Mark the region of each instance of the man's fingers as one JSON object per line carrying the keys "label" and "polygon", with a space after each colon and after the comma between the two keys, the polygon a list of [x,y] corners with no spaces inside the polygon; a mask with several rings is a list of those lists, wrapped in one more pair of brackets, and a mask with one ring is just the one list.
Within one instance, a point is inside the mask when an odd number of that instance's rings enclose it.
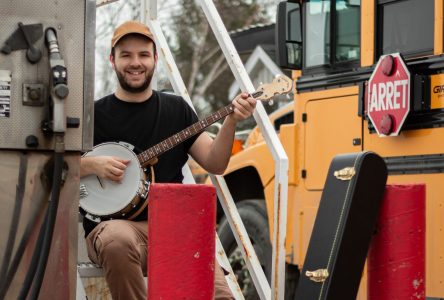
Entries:
{"label": "man's fingers", "polygon": [[115,167],[110,169],[110,173],[117,176],[122,176],[124,174],[124,170],[123,170],[119,168]]}
{"label": "man's fingers", "polygon": [[126,165],[127,165],[131,162],[130,161],[129,159],[125,159],[118,157],[112,157],[113,159]]}
{"label": "man's fingers", "polygon": [[104,173],[104,177],[105,175],[107,177],[111,175],[120,176],[124,174],[124,169],[122,169],[111,165],[106,168],[105,167]]}
{"label": "man's fingers", "polygon": [[257,100],[251,97],[250,96],[248,99],[245,100],[248,101],[249,105],[250,104],[254,109],[257,103]]}
{"label": "man's fingers", "polygon": [[235,106],[243,115],[246,114],[247,116],[252,112],[253,108],[247,100],[239,99],[236,101],[235,102]]}
{"label": "man's fingers", "polygon": [[234,111],[233,118],[237,121],[245,120],[246,119],[250,116],[251,116],[255,108],[257,101],[257,100],[253,98],[247,93],[242,93],[236,97],[232,102],[234,106]]}
{"label": "man's fingers", "polygon": [[106,173],[105,177],[111,180],[116,182],[120,182],[123,180],[125,172],[123,170],[116,168],[110,168]]}
{"label": "man's fingers", "polygon": [[121,170],[125,170],[126,169],[129,162],[125,163],[126,161],[125,159],[125,162],[117,161],[119,160],[116,160],[112,162],[112,166]]}
{"label": "man's fingers", "polygon": [[249,115],[249,111],[243,107],[241,105],[240,107],[236,107],[236,109],[237,113],[241,114],[243,116],[247,116]]}
{"label": "man's fingers", "polygon": [[245,99],[249,98],[250,96],[251,95],[245,92],[244,92],[240,94],[240,98]]}
{"label": "man's fingers", "polygon": [[121,159],[119,158],[116,160],[126,165],[127,165],[131,162],[130,161],[129,159]]}

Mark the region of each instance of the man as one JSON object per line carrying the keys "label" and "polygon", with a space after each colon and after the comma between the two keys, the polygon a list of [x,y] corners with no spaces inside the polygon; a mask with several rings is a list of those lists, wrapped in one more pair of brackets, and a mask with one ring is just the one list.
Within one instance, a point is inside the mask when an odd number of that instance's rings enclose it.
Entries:
{"label": "man", "polygon": [[[140,149],[145,150],[198,121],[197,117],[193,111],[181,97],[165,94],[152,90],[150,83],[157,63],[157,55],[152,33],[143,23],[131,21],[123,24],[116,29],[112,39],[110,60],[119,82],[116,92],[101,99],[95,103],[94,144],[113,141],[123,141]],[[97,224],[85,218],[84,225],[87,242],[88,254],[92,261],[102,266],[114,300],[121,299],[146,299],[146,287],[143,277],[146,272],[147,242],[147,215],[146,210],[133,221],[123,220],[110,220]],[[257,101],[244,93],[234,98],[235,112],[226,117],[222,127],[213,141],[205,132],[190,139],[161,155],[154,167],[156,182],[172,182],[179,183],[183,181],[182,167],[186,162],[189,153],[204,169],[211,173],[219,174],[223,173],[228,163],[237,122],[251,116]],[[90,156],[81,158],[81,176],[94,174],[100,177],[119,182],[123,179],[129,160],[108,156]],[[215,269],[215,299],[233,299],[226,282],[221,268],[217,265]]]}

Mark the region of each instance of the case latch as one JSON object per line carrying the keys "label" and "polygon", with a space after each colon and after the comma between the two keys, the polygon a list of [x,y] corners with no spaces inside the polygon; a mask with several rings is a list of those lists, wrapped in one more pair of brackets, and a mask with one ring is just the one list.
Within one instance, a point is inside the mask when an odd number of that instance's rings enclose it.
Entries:
{"label": "case latch", "polygon": [[347,167],[335,172],[334,171],[334,175],[337,179],[346,181],[347,180],[351,180],[351,179],[356,173],[355,168],[353,167]]}
{"label": "case latch", "polygon": [[305,275],[311,280],[317,282],[323,282],[328,278],[329,274],[327,269],[317,269],[319,270],[311,271],[306,271]]}

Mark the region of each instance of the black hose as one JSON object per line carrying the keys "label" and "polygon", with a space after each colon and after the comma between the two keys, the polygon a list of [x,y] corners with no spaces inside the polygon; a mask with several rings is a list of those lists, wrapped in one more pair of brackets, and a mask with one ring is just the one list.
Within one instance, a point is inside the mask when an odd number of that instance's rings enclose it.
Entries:
{"label": "black hose", "polygon": [[41,286],[43,280],[49,253],[54,227],[57,212],[59,196],[62,182],[63,162],[63,153],[56,152],[54,158],[54,169],[51,195],[49,204],[46,213],[45,218],[40,229],[39,235],[27,274],[18,298],[20,300],[25,300],[32,285],[33,286],[30,299],[37,299]]}
{"label": "black hose", "polygon": [[3,256],[2,262],[2,266],[0,269],[0,278],[5,278],[6,273],[8,269],[8,264],[12,254],[12,249],[14,248],[15,238],[17,232],[19,221],[20,216],[20,212],[22,208],[23,198],[25,194],[26,174],[26,170],[28,165],[28,161],[23,153],[20,157],[20,162],[18,182],[15,193],[14,211],[13,211],[11,220],[11,224],[9,227],[8,240],[6,243],[5,252]]}
{"label": "black hose", "polygon": [[[18,183],[16,187],[16,192],[14,208],[11,220],[10,230],[9,230],[7,242],[0,270],[0,278],[5,278],[9,267],[9,262],[12,255],[13,250],[15,242],[15,239],[18,227],[23,200],[26,182],[27,164],[27,158],[25,154],[20,155],[20,163],[19,170]],[[0,282],[0,299],[3,299],[4,281]]]}
{"label": "black hose", "polygon": [[47,216],[45,227],[45,232],[44,236],[42,253],[39,260],[36,273],[36,277],[31,291],[30,299],[37,299],[40,291],[41,286],[43,281],[48,259],[55,225],[60,194],[61,187],[63,179],[62,180],[63,175],[62,175],[64,163],[64,157],[63,153],[57,152],[55,154],[53,179],[52,190]]}
{"label": "black hose", "polygon": [[36,273],[37,266],[41,252],[42,247],[44,238],[45,229],[47,222],[48,217],[49,207],[48,207],[40,228],[38,237],[34,248],[34,252],[32,256],[31,261],[28,268],[20,293],[17,299],[21,300],[25,300],[31,287],[34,277]]}
{"label": "black hose", "polygon": [[[0,290],[0,300],[3,300],[17,271],[23,256],[23,254],[29,242],[30,237],[36,225],[37,219],[44,209],[43,205],[41,208],[35,209],[27,224],[22,237],[16,251],[13,259],[10,265],[7,273],[2,283]],[[36,198],[31,201],[33,203],[37,203]],[[40,204],[43,201],[38,201]]]}

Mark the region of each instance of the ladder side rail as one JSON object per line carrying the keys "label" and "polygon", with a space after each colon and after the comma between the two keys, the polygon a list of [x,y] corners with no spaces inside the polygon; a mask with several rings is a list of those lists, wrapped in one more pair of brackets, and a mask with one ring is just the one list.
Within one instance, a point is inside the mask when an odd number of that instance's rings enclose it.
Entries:
{"label": "ladder side rail", "polygon": [[169,47],[158,20],[157,19],[157,7],[156,0],[146,0],[142,2],[144,9],[144,13],[142,14],[143,22],[148,25],[153,34],[156,41],[157,51],[159,59],[161,60],[165,67],[166,72],[170,82],[172,85],[175,93],[183,97],[194,111],[196,111],[192,103],[190,96],[184,83]]}
{"label": "ladder side rail", "polygon": [[114,2],[116,2],[119,0],[96,0],[96,8],[110,4]]}
{"label": "ladder side rail", "polygon": [[[274,197],[275,201],[274,208],[273,247],[272,276],[272,299],[284,300],[285,278],[285,245],[287,214],[288,188],[288,158],[282,145],[268,117],[262,104],[258,103],[255,110],[254,117],[264,136],[265,141],[270,149],[276,165]],[[254,91],[254,87],[247,73],[230,37],[212,0],[199,0],[198,2],[203,9],[209,23],[236,79],[241,84],[242,89],[251,93]]]}
{"label": "ladder side rail", "polygon": [[227,257],[222,244],[220,241],[219,237],[216,232],[216,257],[217,261],[225,270],[229,272],[229,274],[225,277],[227,281],[229,287],[232,292],[235,299],[238,300],[245,300],[239,285],[232,269],[229,261]]}
{"label": "ladder side rail", "polygon": [[231,194],[223,177],[219,175],[216,175],[211,177],[213,185],[216,187],[218,197],[234,236],[238,245],[243,245],[240,248],[246,264],[255,286],[258,294],[261,300],[269,300],[271,293],[270,286],[265,275],[248,235]]}
{"label": "ladder side rail", "polygon": [[[278,67],[276,65],[266,52],[265,52],[261,46],[256,46],[255,50],[252,53],[248,59],[245,64],[245,68],[248,74],[251,72],[256,65],[258,61],[262,58],[262,64],[267,65],[271,72],[276,75],[282,75],[284,74],[282,70]],[[229,92],[229,98],[230,98],[234,97],[240,88],[239,84],[237,81],[230,87]]]}
{"label": "ladder side rail", "polygon": [[76,287],[76,300],[86,300],[87,298],[85,290],[83,283],[79,274],[79,272],[77,269]]}

